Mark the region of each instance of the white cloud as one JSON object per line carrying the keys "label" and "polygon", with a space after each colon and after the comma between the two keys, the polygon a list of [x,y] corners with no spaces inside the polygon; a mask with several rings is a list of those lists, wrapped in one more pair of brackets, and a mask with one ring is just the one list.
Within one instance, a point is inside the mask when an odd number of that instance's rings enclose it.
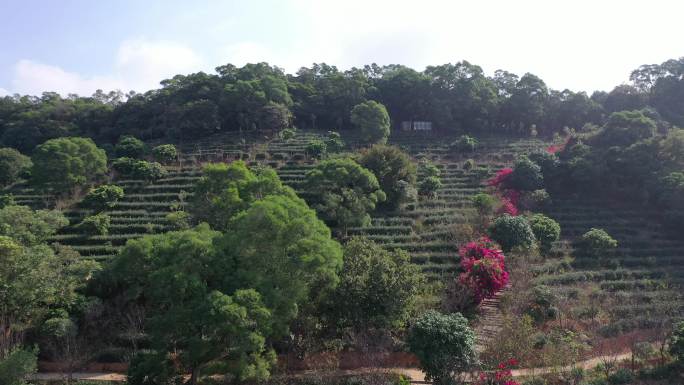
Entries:
{"label": "white cloud", "polygon": [[16,63],[14,67],[14,74],[12,82],[12,91],[16,93],[38,95],[44,91],[54,91],[63,94],[76,93],[80,95],[91,95],[96,89],[102,89],[106,91],[118,89],[126,92],[130,90],[141,92],[158,87],[161,80],[180,73],[187,73],[201,69],[202,61],[198,55],[191,49],[177,43],[166,41],[150,41],[142,39],[124,41],[119,47],[115,60],[112,73],[99,76],[85,76],[75,72],[71,72],[56,66],[25,59]]}
{"label": "white cloud", "polygon": [[21,60],[14,66],[14,77],[12,81],[12,88],[14,92],[22,94],[40,95],[44,91],[53,91],[58,92],[64,95],[71,93],[77,93],[83,95],[90,95],[97,89],[109,90],[116,89],[125,89],[123,82],[113,77],[84,77],[77,73],[66,71],[59,67],[40,63],[29,60]]}
{"label": "white cloud", "polygon": [[7,90],[1,87],[0,88],[0,97],[10,95],[10,92]]}
{"label": "white cloud", "polygon": [[200,70],[202,65],[202,59],[190,48],[172,41],[150,41],[143,39],[125,40],[119,47],[116,60],[116,77],[120,79],[131,89],[144,91],[158,87],[160,81],[178,74],[183,74]]}

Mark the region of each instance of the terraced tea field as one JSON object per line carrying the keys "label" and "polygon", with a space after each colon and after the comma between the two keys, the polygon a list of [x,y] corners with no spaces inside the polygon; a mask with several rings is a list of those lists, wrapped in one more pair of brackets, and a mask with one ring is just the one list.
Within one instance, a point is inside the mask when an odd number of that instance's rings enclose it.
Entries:
{"label": "terraced tea field", "polygon": [[605,201],[581,201],[556,198],[547,213],[561,224],[564,239],[568,240],[580,236],[592,227],[603,228],[619,242],[618,248],[600,261],[575,260],[574,269],[541,275],[536,281],[557,288],[558,292],[565,294],[572,317],[582,322],[600,321],[599,332],[606,336],[621,334],[634,329],[659,327],[669,320],[684,316],[684,302],[678,291],[684,281],[684,240],[668,233],[658,220],[658,213],[649,208],[620,205]]}
{"label": "terraced tea field", "polygon": [[[300,188],[306,172],[316,163],[305,156],[305,146],[312,139],[321,137],[321,133],[299,132],[296,137],[288,141],[254,136],[222,135],[180,147],[182,155],[179,163],[169,167],[167,176],[150,184],[140,180],[112,180],[125,189],[126,196],[108,213],[113,221],[108,235],[86,236],[75,226],[90,211],[74,208],[66,209],[65,213],[72,225],[62,230],[52,241],[72,246],[85,258],[104,261],[112,257],[127,240],[140,237],[146,234],[164,232],[171,228],[165,217],[176,206],[182,206],[191,196],[194,182],[201,176],[201,167],[205,162],[244,160],[253,165],[262,164],[275,168],[283,182],[303,194]],[[414,156],[433,160],[442,170],[442,186],[435,199],[421,200],[413,210],[402,210],[390,213],[376,213],[370,227],[350,229],[348,235],[364,235],[389,248],[403,248],[411,254],[414,262],[419,264],[432,276],[436,278],[455,271],[458,262],[457,247],[451,237],[453,226],[465,222],[470,210],[470,197],[483,189],[483,181],[494,171],[515,159],[516,155],[541,147],[544,143],[534,140],[516,140],[508,143],[495,139],[484,139],[476,152],[459,156],[450,155],[447,144],[451,139],[443,138],[444,145],[434,145],[434,138],[430,136],[404,136],[391,137],[390,143],[403,147]],[[18,203],[37,208],[47,207],[52,198],[37,193],[27,186],[16,186],[12,191]],[[477,165],[473,170],[464,170],[464,159],[474,159]],[[344,138],[353,143],[354,138]]]}
{"label": "terraced tea field", "polygon": [[[640,208],[610,205],[606,202],[592,202],[556,199],[547,214],[561,223],[563,241],[557,245],[556,252],[569,251],[569,242],[592,227],[603,227],[620,242],[620,247],[600,265],[579,261],[571,268],[559,261],[549,260],[542,266],[531,267],[539,273],[535,281],[557,288],[556,292],[564,294],[565,306],[577,322],[596,323],[604,335],[619,334],[634,328],[649,327],[660,321],[682,315],[684,302],[674,289],[684,281],[684,241],[665,235],[655,212]],[[389,248],[401,248],[409,252],[413,259],[433,280],[452,275],[458,266],[457,243],[454,238],[458,225],[466,223],[473,210],[469,197],[485,189],[483,182],[497,170],[512,163],[518,155],[543,148],[548,144],[534,139],[483,138],[476,152],[464,154],[452,154],[447,146],[454,138],[440,138],[438,142],[431,136],[402,134],[391,138],[390,143],[400,146],[418,159],[430,159],[442,170],[442,185],[434,199],[421,199],[412,210],[404,209],[387,213],[374,213],[370,227],[348,229],[348,236],[363,235]],[[66,208],[65,213],[72,224],[54,237],[52,241],[72,246],[85,258],[101,261],[109,260],[127,240],[172,229],[165,217],[174,208],[182,207],[191,196],[194,182],[200,177],[202,163],[243,159],[252,165],[261,164],[274,167],[283,182],[306,196],[301,187],[305,174],[316,163],[305,156],[305,146],[313,138],[322,137],[320,133],[298,132],[296,137],[288,141],[261,137],[241,137],[236,134],[219,136],[181,147],[182,156],[178,164],[168,167],[169,175],[152,183],[136,180],[112,180],[125,189],[126,197],[109,212],[112,222],[108,235],[85,236],[74,225],[90,212],[75,208]],[[27,186],[15,186],[12,190],[17,203],[39,208],[49,206],[52,198],[39,194]],[[467,159],[475,160],[475,168],[463,167]],[[345,137],[348,142],[354,142],[354,137]]]}

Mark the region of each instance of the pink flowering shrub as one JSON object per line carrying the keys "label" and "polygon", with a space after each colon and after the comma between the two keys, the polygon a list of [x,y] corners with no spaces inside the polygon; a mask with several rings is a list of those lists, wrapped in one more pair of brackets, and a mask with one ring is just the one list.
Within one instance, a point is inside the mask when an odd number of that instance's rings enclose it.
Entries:
{"label": "pink flowering shrub", "polygon": [[476,241],[470,242],[460,249],[461,265],[464,271],[459,278],[460,283],[469,288],[473,293],[476,302],[479,303],[487,298],[491,298],[494,294],[502,289],[508,283],[509,275],[505,268],[505,257],[502,251],[494,247],[494,243],[488,237],[484,237]]}
{"label": "pink flowering shrub", "polygon": [[572,136],[568,135],[563,142],[564,143],[558,144],[553,144],[549,146],[546,148],[546,152],[550,154],[555,154],[564,151],[565,149],[572,139]]}
{"label": "pink flowering shrub", "polygon": [[508,214],[512,216],[517,216],[519,213],[517,206],[514,204],[508,199],[504,197],[500,197],[501,205],[497,210],[495,214],[500,215]]}
{"label": "pink flowering shrub", "polygon": [[513,168],[503,168],[496,173],[494,177],[493,177],[487,181],[487,185],[493,187],[501,187],[505,186],[505,181],[509,178],[513,171]]}
{"label": "pink flowering shrub", "polygon": [[499,215],[508,214],[516,217],[519,213],[517,205],[521,195],[518,190],[507,188],[507,182],[514,170],[510,168],[504,168],[497,172],[494,177],[493,177],[486,182],[488,186],[493,187],[497,190],[501,205],[496,212]]}
{"label": "pink flowering shrub", "polygon": [[512,374],[511,367],[515,366],[519,363],[514,358],[507,361],[500,363],[495,371],[491,372],[480,372],[474,384],[477,385],[520,385],[519,382],[515,381]]}

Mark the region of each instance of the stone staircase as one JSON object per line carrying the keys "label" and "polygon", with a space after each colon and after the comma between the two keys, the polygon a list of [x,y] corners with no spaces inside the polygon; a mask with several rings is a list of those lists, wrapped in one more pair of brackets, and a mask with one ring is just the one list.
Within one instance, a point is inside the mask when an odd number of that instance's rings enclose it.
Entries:
{"label": "stone staircase", "polygon": [[503,315],[500,308],[500,299],[504,292],[510,289],[510,285],[503,289],[503,290],[496,293],[494,297],[486,299],[478,306],[479,321],[475,327],[476,339],[476,350],[478,353],[482,353],[487,345],[487,343],[496,337],[503,324]]}

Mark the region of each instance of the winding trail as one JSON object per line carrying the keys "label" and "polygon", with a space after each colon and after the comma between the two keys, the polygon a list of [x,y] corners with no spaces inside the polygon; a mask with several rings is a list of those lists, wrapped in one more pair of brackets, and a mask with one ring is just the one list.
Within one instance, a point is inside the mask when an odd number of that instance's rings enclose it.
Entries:
{"label": "winding trail", "polygon": [[[602,361],[607,360],[622,361],[630,358],[632,353],[624,352],[623,353],[596,357],[583,361],[577,363],[573,366],[569,366],[561,368],[555,367],[532,368],[526,369],[517,369],[512,371],[513,377],[521,377],[559,372],[568,370],[579,367],[587,370],[592,369],[599,365]],[[412,383],[417,384],[425,384],[430,383],[425,380],[425,375],[419,368],[363,368],[351,370],[339,370],[334,373],[338,375],[348,375],[387,372],[399,373],[409,378]],[[72,374],[72,379],[99,381],[124,382],[127,375],[118,373],[88,373],[78,372]],[[38,373],[30,379],[42,381],[58,381],[68,378],[66,373]],[[313,372],[307,371],[295,375],[303,375]]]}

